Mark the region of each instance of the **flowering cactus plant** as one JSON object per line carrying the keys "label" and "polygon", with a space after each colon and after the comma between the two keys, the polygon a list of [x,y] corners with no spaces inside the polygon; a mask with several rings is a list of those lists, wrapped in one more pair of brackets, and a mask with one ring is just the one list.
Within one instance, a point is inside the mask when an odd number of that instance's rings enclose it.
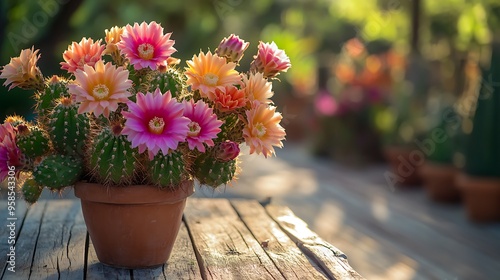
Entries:
{"label": "flowering cactus plant", "polygon": [[201,51],[187,62],[187,67],[179,67],[180,61],[171,55],[176,52],[170,32],[165,35],[160,23],[143,23],[114,28],[105,31],[105,41],[83,38],[79,43],[73,42],[63,54],[64,61],[59,64],[68,75],[45,78],[36,64],[40,56],[34,48],[22,50],[20,56],[12,59],[1,71],[0,78],[6,79],[4,86],[17,87],[34,91],[37,117],[35,121],[27,121],[18,116],[9,116],[0,127],[0,181],[14,168],[18,177],[22,171],[27,174],[21,191],[28,202],[36,202],[44,187],[58,191],[81,180],[109,185],[153,184],[163,188],[175,188],[184,180],[197,180],[202,184],[215,188],[228,183],[236,176],[240,144],[245,143],[250,147],[250,153],[262,154],[266,157],[274,155],[274,147],[281,147],[286,133],[280,125],[281,115],[272,104],[272,79],[291,66],[289,57],[273,43],[260,43],[248,73],[237,72],[236,68],[249,44],[235,35],[223,39],[214,53]]}

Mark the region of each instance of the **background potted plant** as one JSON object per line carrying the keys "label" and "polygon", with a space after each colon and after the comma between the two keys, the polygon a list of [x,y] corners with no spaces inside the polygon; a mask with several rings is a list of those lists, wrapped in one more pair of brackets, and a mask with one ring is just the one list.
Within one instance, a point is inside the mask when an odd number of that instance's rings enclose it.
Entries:
{"label": "background potted plant", "polygon": [[459,133],[461,126],[460,120],[452,107],[446,107],[438,113],[439,124],[431,128],[423,141],[425,141],[428,149],[425,163],[418,169],[428,195],[432,200],[440,202],[454,202],[458,201],[460,197],[460,193],[455,183],[455,178],[458,170],[454,163],[460,142],[460,135]]}
{"label": "background potted plant", "polygon": [[472,129],[467,137],[467,141],[465,151],[465,167],[463,171],[457,179],[457,183],[461,190],[463,195],[468,216],[471,221],[482,222],[500,221],[500,152],[499,145],[500,137],[498,126],[500,119],[500,113],[498,109],[500,105],[500,44],[497,42],[492,44],[492,51],[490,63],[486,66],[479,84],[479,88],[475,105],[475,110],[472,121]]}
{"label": "background potted plant", "polygon": [[248,73],[240,73],[235,69],[249,44],[234,35],[223,39],[214,53],[201,51],[189,61],[184,69],[178,66],[179,60],[171,56],[176,50],[170,33],[164,34],[160,23],[144,23],[106,29],[105,44],[84,37],[80,42],[73,42],[64,53],[61,68],[67,71],[69,75],[44,78],[37,64],[40,55],[33,48],[24,50],[1,70],[0,78],[6,79],[4,85],[34,91],[37,119],[30,122],[16,116],[8,117],[0,127],[0,179],[4,180],[10,169],[27,177],[21,191],[28,202],[35,203],[44,187],[57,191],[75,184],[75,193],[82,201],[82,209],[89,233],[100,261],[113,266],[135,268],[162,265],[168,258],[178,231],[186,198],[193,193],[193,180],[214,188],[230,182],[236,176],[240,143],[246,143],[250,148],[250,153],[262,154],[266,157],[274,155],[274,146],[281,147],[286,133],[280,124],[282,116],[277,112],[270,99],[273,95],[271,80],[290,67],[289,57],[273,43],[260,43]]}

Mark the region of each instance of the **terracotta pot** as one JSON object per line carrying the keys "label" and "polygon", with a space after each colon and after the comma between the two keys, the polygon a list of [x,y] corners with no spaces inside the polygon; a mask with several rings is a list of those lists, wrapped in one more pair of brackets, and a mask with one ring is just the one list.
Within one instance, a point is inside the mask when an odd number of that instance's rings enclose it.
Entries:
{"label": "terracotta pot", "polygon": [[451,165],[439,164],[426,161],[419,169],[419,173],[424,183],[424,187],[426,190],[429,197],[433,200],[439,202],[456,202],[460,200],[460,192],[455,183],[455,177],[457,173],[457,169]]}
{"label": "terracotta pot", "polygon": [[160,189],[154,186],[140,185],[117,187],[105,187],[99,184],[79,182],[75,185],[75,195],[81,199],[82,209],[87,228],[98,258],[100,262],[109,266],[134,269],[161,266],[168,260],[179,229],[186,200],[194,191],[194,181],[184,181],[177,190]]}
{"label": "terracotta pot", "polygon": [[417,169],[424,162],[423,154],[417,149],[413,150],[408,148],[395,146],[385,147],[384,152],[385,157],[392,170],[393,174],[393,181],[399,186],[419,186],[422,181],[418,173]]}
{"label": "terracotta pot", "polygon": [[500,221],[500,178],[473,177],[463,173],[460,173],[456,179],[456,183],[462,193],[465,203],[467,215],[470,220],[476,222],[489,222]]}

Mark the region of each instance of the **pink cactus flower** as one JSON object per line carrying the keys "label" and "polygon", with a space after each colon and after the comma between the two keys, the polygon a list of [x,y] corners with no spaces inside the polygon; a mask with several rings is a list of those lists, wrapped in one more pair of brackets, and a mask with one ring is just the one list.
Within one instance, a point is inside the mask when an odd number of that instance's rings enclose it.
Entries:
{"label": "pink cactus flower", "polygon": [[128,103],[129,111],[122,113],[126,120],[122,134],[127,136],[133,147],[138,147],[140,154],[147,150],[151,161],[157,153],[161,150],[165,156],[171,150],[176,150],[180,142],[184,142],[190,130],[188,125],[191,123],[190,119],[183,117],[184,105],[172,97],[169,90],[163,95],[158,88],[154,93],[137,93],[137,103],[131,102]]}
{"label": "pink cactus flower", "polygon": [[73,42],[63,54],[63,57],[65,61],[60,63],[61,69],[66,70],[71,73],[75,73],[77,69],[83,70],[84,65],[94,66],[97,61],[101,60],[102,55],[105,48],[105,46],[101,44],[101,40],[99,40],[94,43],[93,39],[82,38],[82,39],[79,43]]}
{"label": "pink cactus flower", "polygon": [[266,158],[275,154],[273,146],[282,147],[283,145],[282,140],[284,140],[286,134],[284,128],[279,124],[282,118],[281,114],[276,112],[276,107],[270,106],[266,104],[255,101],[254,104],[250,110],[246,111],[246,124],[243,130],[243,136],[247,145],[250,147],[250,154],[256,153],[259,154],[263,154]]}
{"label": "pink cactus flower", "polygon": [[238,63],[244,55],[244,51],[249,47],[249,43],[241,39],[237,35],[231,34],[228,38],[224,38],[220,43],[215,52],[220,57],[225,57],[227,62],[233,62]]}
{"label": "pink cactus flower", "polygon": [[148,67],[153,70],[157,69],[158,65],[162,65],[176,50],[173,46],[175,42],[174,40],[170,40],[171,33],[163,34],[163,27],[154,21],[148,24],[142,21],[141,25],[135,23],[133,27],[131,25],[127,25],[121,37],[121,41],[117,43],[117,47],[121,52],[130,62],[136,70],[142,69]]}
{"label": "pink cactus flower", "polygon": [[277,76],[281,72],[286,72],[291,66],[290,59],[283,50],[279,49],[274,42],[270,43],[266,43],[260,42],[258,48],[258,53],[254,56],[254,60],[251,64],[251,71],[263,73],[264,77],[269,78],[273,78]]}
{"label": "pink cactus flower", "polygon": [[226,140],[226,141],[219,144],[216,149],[215,156],[219,161],[226,162],[235,159],[239,154],[240,153],[240,149],[238,143],[228,140]]}
{"label": "pink cactus flower", "polygon": [[13,171],[16,177],[18,176],[22,166],[23,166],[23,159],[24,157],[21,152],[16,143],[16,133],[14,127],[9,123],[5,123],[0,126],[0,182],[4,180],[9,176],[9,171]]}
{"label": "pink cactus flower", "polygon": [[197,149],[201,152],[205,152],[204,143],[208,146],[214,146],[213,140],[221,130],[220,127],[223,122],[217,119],[217,116],[213,113],[213,109],[208,106],[208,104],[200,100],[195,103],[192,100],[183,102],[184,108],[184,116],[188,118],[191,122],[188,124],[189,130],[187,136],[188,147],[192,150]]}

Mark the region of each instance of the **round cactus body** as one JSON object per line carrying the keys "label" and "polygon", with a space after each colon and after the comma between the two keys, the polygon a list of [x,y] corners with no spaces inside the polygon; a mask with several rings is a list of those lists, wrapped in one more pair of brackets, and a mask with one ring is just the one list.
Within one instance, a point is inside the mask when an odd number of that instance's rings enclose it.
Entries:
{"label": "round cactus body", "polygon": [[26,202],[31,203],[36,203],[39,198],[43,190],[43,186],[42,188],[39,184],[38,185],[34,179],[27,179],[24,183],[21,190],[24,198]]}
{"label": "round cactus body", "polygon": [[59,190],[65,187],[73,185],[79,180],[83,169],[81,160],[70,156],[56,154],[45,157],[34,169],[33,173],[34,179],[38,185],[47,187],[53,190]]}
{"label": "round cactus body", "polygon": [[187,169],[181,152],[171,152],[165,156],[161,151],[149,162],[149,173],[151,182],[156,185],[163,187],[169,187],[173,188],[178,185],[188,177]]}
{"label": "round cactus body", "polygon": [[24,133],[19,133],[17,140],[17,144],[20,149],[22,153],[30,158],[35,158],[43,155],[48,152],[50,148],[49,143],[49,138],[44,131],[41,130],[37,127],[31,127]]}
{"label": "round cactus body", "polygon": [[37,96],[38,101],[36,105],[37,111],[41,118],[48,116],[53,109],[57,104],[58,100],[63,97],[70,97],[70,95],[67,86],[68,82],[64,79],[56,76],[54,76],[47,80],[45,90],[38,93]]}
{"label": "round cactus body", "polygon": [[229,183],[233,178],[235,174],[236,170],[236,159],[231,160],[223,162],[209,155],[205,154],[199,157],[195,160],[194,167],[194,171],[195,177],[199,180],[202,185],[207,185],[211,187],[216,188],[221,185]]}
{"label": "round cactus body", "polygon": [[100,181],[107,185],[126,185],[133,181],[134,175],[137,167],[136,150],[132,148],[130,142],[127,140],[125,135],[115,134],[110,129],[106,128],[96,137],[92,145],[90,158],[90,168],[92,175]]}
{"label": "round cactus body", "polygon": [[79,155],[83,155],[85,145],[85,136],[89,133],[90,125],[88,116],[84,114],[78,114],[76,105],[72,103],[70,99],[64,98],[53,110],[49,117],[50,134],[52,137],[52,142],[55,150],[61,154],[72,155],[76,154]]}
{"label": "round cactus body", "polygon": [[169,68],[163,72],[159,72],[153,77],[149,91],[154,92],[158,88],[163,93],[170,91],[172,97],[178,97],[182,96],[185,89],[185,78],[183,74],[179,71],[174,68]]}

